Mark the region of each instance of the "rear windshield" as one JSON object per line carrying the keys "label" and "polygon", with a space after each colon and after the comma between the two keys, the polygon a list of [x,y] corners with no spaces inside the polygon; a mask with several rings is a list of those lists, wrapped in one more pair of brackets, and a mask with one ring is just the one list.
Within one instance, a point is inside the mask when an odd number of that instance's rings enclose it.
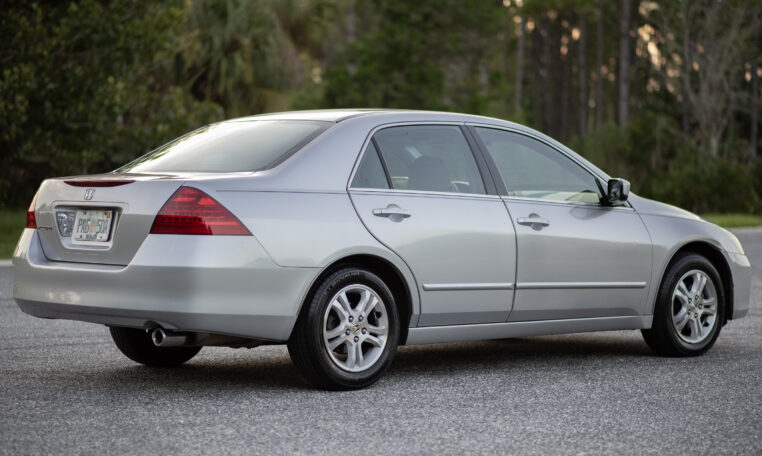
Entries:
{"label": "rear windshield", "polygon": [[261,170],[276,164],[298,150],[330,126],[331,122],[275,120],[261,120],[218,123],[195,130],[131,162],[114,172],[122,173],[163,172],[236,172]]}

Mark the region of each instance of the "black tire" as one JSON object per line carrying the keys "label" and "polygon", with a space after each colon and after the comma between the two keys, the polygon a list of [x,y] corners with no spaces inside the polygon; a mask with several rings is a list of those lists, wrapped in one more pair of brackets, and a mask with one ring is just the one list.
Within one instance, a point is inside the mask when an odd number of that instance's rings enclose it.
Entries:
{"label": "black tire", "polygon": [[[385,283],[375,274],[365,269],[354,267],[346,267],[335,272],[323,280],[309,301],[305,303],[288,344],[288,350],[293,362],[305,380],[318,387],[331,390],[347,390],[364,388],[376,382],[391,364],[399,339],[399,317],[393,294]],[[346,344],[340,344],[337,349],[330,352],[323,335],[324,327],[331,316],[328,308],[334,298],[342,291],[353,287],[368,287],[376,294],[383,307],[383,312],[378,310],[378,315],[382,315],[386,322],[386,342],[384,346],[377,349],[360,339],[358,350],[363,351],[367,349],[369,354],[374,350],[370,359],[377,358],[372,364],[359,371],[351,372],[340,366],[341,360],[337,360],[336,350],[346,350],[347,356],[352,343],[350,338],[357,342],[358,338],[351,333],[358,335],[367,333],[355,323],[350,330],[346,325],[347,336]],[[373,311],[366,318],[366,324],[371,324],[372,315]],[[344,323],[337,322],[334,330]],[[356,322],[364,321],[358,316]],[[353,307],[360,304],[352,302]],[[344,340],[343,335],[336,338]],[[346,363],[351,363],[347,357]]]}
{"label": "black tire", "polygon": [[[703,256],[691,253],[685,253],[677,255],[667,270],[659,289],[655,306],[652,327],[641,332],[648,346],[658,354],[664,356],[677,357],[698,356],[710,349],[718,337],[725,320],[726,305],[723,284],[715,267]],[[710,331],[699,340],[694,343],[685,339],[695,331],[686,324],[681,332],[677,328],[678,324],[673,322],[673,316],[677,316],[679,309],[683,304],[681,300],[675,298],[673,303],[673,294],[681,279],[691,271],[702,271],[712,282],[707,282],[707,286],[711,285],[716,293],[717,310]],[[698,319],[699,322],[709,328],[708,322]],[[691,296],[689,302],[695,305],[695,296]],[[702,296],[702,305],[706,305]]]}
{"label": "black tire", "polygon": [[151,340],[149,332],[145,329],[141,329],[118,327],[109,327],[110,333],[115,344],[120,351],[131,360],[146,365],[156,367],[172,367],[177,366],[191,359],[200,351],[202,347],[156,347]]}

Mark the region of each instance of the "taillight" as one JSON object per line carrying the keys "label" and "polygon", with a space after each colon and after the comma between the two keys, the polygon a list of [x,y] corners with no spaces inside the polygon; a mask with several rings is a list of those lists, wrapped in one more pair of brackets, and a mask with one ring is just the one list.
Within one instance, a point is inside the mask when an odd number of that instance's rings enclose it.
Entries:
{"label": "taillight", "polygon": [[37,228],[35,212],[35,208],[37,195],[35,195],[28,209],[26,216],[26,228],[30,228],[35,229]]}
{"label": "taillight", "polygon": [[202,191],[192,187],[182,186],[175,192],[163,206],[157,215],[152,226],[150,233],[157,234],[221,235],[251,235],[250,231],[229,211],[214,199]]}

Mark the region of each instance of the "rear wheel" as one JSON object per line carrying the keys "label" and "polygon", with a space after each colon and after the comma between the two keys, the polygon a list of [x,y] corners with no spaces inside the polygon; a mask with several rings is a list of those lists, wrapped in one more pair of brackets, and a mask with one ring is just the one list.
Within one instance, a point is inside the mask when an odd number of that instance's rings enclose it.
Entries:
{"label": "rear wheel", "polygon": [[667,271],[662,282],[657,299],[652,328],[642,331],[646,343],[657,353],[667,356],[696,356],[704,353],[714,344],[720,332],[725,313],[725,296],[721,280],[715,268],[705,257],[695,254],[683,254],[676,258]]}
{"label": "rear wheel", "polygon": [[306,380],[317,386],[328,389],[358,389],[376,382],[391,363],[398,343],[399,333],[399,319],[393,295],[385,283],[372,272],[358,268],[344,268],[332,274],[322,282],[298,320],[288,344],[289,353],[295,365]]}
{"label": "rear wheel", "polygon": [[146,329],[141,329],[117,327],[109,327],[112,338],[119,350],[127,357],[136,362],[150,366],[161,367],[170,367],[179,365],[191,359],[200,351],[202,347],[158,347],[153,344],[149,333]]}

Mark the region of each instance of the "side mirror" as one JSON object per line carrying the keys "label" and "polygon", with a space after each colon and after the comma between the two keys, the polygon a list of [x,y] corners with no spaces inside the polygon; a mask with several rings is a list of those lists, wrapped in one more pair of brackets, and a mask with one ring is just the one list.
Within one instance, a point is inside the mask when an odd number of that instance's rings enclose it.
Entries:
{"label": "side mirror", "polygon": [[629,194],[630,186],[630,182],[624,179],[618,178],[613,178],[608,181],[607,190],[606,194],[603,199],[606,205],[616,205],[621,204],[627,201]]}

